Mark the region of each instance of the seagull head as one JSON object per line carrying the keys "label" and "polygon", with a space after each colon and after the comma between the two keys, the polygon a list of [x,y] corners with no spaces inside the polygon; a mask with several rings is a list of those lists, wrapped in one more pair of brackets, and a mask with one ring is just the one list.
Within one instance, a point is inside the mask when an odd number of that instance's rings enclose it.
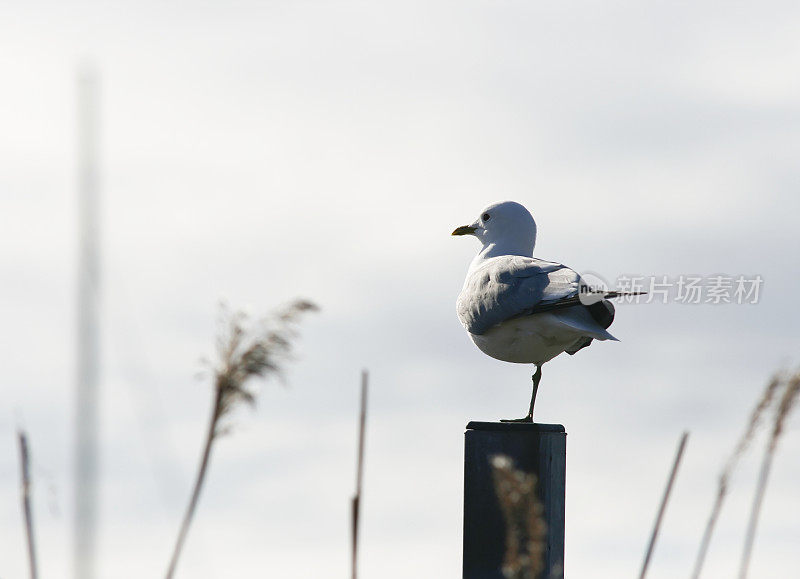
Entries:
{"label": "seagull head", "polygon": [[453,231],[451,235],[472,235],[478,238],[483,246],[482,254],[486,257],[491,257],[499,255],[515,255],[532,256],[536,238],[536,223],[528,210],[520,204],[512,201],[505,201],[490,205],[483,210],[478,218],[472,224],[458,227]]}

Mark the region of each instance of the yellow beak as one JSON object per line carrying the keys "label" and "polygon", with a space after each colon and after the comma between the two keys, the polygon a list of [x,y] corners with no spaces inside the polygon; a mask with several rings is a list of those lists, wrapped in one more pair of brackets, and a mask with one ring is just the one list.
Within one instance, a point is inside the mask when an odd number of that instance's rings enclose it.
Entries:
{"label": "yellow beak", "polygon": [[470,235],[475,233],[476,227],[470,226],[460,226],[453,231],[451,235],[455,236],[466,235]]}

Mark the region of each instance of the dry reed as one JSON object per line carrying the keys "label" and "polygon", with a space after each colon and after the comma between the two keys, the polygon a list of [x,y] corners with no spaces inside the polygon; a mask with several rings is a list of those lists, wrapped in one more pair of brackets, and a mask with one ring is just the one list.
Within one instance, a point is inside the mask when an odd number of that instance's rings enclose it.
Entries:
{"label": "dry reed", "polygon": [[665,512],[671,492],[685,448],[689,433],[684,431],[681,436],[675,458],[673,464],[665,489],[648,545],[640,575],[640,579],[644,579],[652,556]]}
{"label": "dry reed", "polygon": [[763,417],[772,404],[785,379],[784,373],[780,372],[774,375],[767,384],[751,414],[746,427],[735,448],[727,460],[719,477],[716,497],[706,525],[692,575],[692,579],[699,579],[712,536],[725,499],[727,495],[731,477],[740,460],[749,447],[763,421]]}
{"label": "dry reed", "polygon": [[543,514],[544,507],[536,495],[537,476],[515,468],[512,459],[504,455],[496,455],[491,458],[492,473],[495,491],[506,523],[506,550],[502,570],[504,576],[508,579],[536,579],[543,571],[547,528]]}
{"label": "dry reed", "polygon": [[37,560],[36,562],[31,496],[30,460],[27,437],[24,431],[19,430],[18,435],[19,449],[20,447],[21,485],[21,493],[25,524],[28,552],[30,575],[31,579],[37,579]]}
{"label": "dry reed", "polygon": [[785,429],[785,423],[791,412],[800,394],[800,371],[784,379],[784,389],[775,411],[771,433],[766,445],[750,515],[740,566],[739,579],[746,579],[748,571],[759,518],[772,464],[779,440]]}
{"label": "dry reed", "polygon": [[366,414],[368,387],[368,372],[364,370],[361,377],[361,392],[358,437],[356,488],[355,494],[352,500],[351,507],[352,511],[351,516],[351,536],[352,544],[351,561],[352,579],[357,579],[358,535],[363,472]]}
{"label": "dry reed", "polygon": [[184,516],[166,575],[167,579],[172,578],[194,515],[209,463],[213,442],[229,430],[221,421],[237,406],[243,402],[252,406],[255,402],[255,393],[247,387],[252,377],[281,376],[281,363],[291,357],[292,339],[296,337],[296,325],[302,315],[318,309],[315,304],[304,300],[298,300],[279,310],[276,314],[259,324],[251,326],[247,316],[240,312],[231,312],[223,306],[221,318],[221,331],[217,339],[219,362],[214,374],[214,402],[206,435],[204,447],[190,500]]}

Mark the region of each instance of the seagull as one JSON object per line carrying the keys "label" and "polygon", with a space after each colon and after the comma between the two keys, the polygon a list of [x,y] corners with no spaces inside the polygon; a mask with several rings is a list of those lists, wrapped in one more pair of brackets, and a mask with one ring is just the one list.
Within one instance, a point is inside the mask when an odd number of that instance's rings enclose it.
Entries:
{"label": "seagull", "polygon": [[523,205],[508,200],[487,206],[472,224],[458,227],[451,234],[455,236],[472,235],[480,241],[482,248],[470,264],[464,284],[456,304],[458,318],[479,350],[495,359],[515,363],[533,363],[536,369],[532,377],[533,389],[528,414],[524,417],[503,422],[532,422],[535,400],[542,373],[542,365],[564,352],[572,355],[591,344],[593,340],[619,340],[607,331],[614,318],[615,308],[608,299],[626,295],[637,295],[642,292],[599,291],[588,286],[578,273],[562,264],[533,258],[537,229],[533,216]]}

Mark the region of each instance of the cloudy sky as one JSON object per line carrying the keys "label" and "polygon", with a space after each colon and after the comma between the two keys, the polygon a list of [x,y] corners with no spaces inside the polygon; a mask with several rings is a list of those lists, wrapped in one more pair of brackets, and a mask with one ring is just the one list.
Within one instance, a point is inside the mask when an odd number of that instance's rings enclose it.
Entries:
{"label": "cloudy sky", "polygon": [[[477,242],[448,235],[491,202],[510,198],[528,206],[540,226],[536,255],[614,280],[621,276],[763,276],[759,304],[620,304],[612,331],[622,342],[601,344],[546,364],[537,406],[538,421],[564,423],[568,435],[567,574],[572,577],[630,577],[637,573],[679,433],[692,434],[652,566],[652,579],[688,576],[715,490],[715,478],[772,370],[799,363],[796,306],[800,155],[800,6],[787,1],[714,2],[317,2],[30,2],[5,5],[0,21],[2,88],[0,115],[0,270],[4,383],[0,400],[0,577],[23,577],[27,571],[18,490],[16,427],[28,430],[34,460],[35,510],[42,577],[70,577],[77,228],[75,82],[81,63],[92,62],[101,77],[102,155],[102,475],[99,577],[156,577],[164,572],[198,459],[210,400],[210,381],[197,378],[201,357],[212,355],[219,299],[261,314],[297,295],[315,300],[323,311],[307,321],[286,385],[264,383],[256,410],[236,413],[233,434],[219,442],[178,577],[347,577],[348,511],[354,476],[359,371],[368,367],[372,375],[363,522],[363,577],[460,577],[463,432],[467,420],[518,416],[527,408],[531,368],[492,361],[471,344],[455,316],[454,303]],[[794,420],[780,445],[755,549],[753,577],[791,578],[800,564],[800,421]],[[757,453],[743,463],[711,549],[705,577],[731,578],[736,570],[758,462]]]}

